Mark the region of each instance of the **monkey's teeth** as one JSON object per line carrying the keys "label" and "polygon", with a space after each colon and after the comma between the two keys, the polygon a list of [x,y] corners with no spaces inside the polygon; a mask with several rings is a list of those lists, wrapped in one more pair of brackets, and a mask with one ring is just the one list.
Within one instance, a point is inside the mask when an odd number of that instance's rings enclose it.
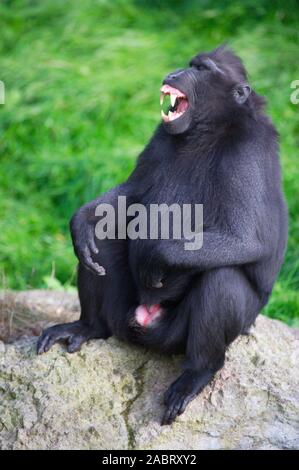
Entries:
{"label": "monkey's teeth", "polygon": [[165,114],[163,110],[161,110],[161,115],[163,120],[166,121],[169,119],[167,115]]}
{"label": "monkey's teeth", "polygon": [[175,104],[176,100],[176,95],[174,94],[170,94],[170,99],[172,108]]}
{"label": "monkey's teeth", "polygon": [[160,105],[162,106],[164,99],[164,95],[165,97],[164,93],[161,93],[160,96]]}
{"label": "monkey's teeth", "polygon": [[[162,109],[161,112],[161,116],[164,122],[169,122],[177,119],[183,115],[185,111],[180,111],[182,112],[177,111],[171,112],[173,111],[168,110],[168,116]],[[162,97],[161,95],[160,100],[160,102],[162,105],[164,96]],[[171,102],[172,106],[174,106],[173,101],[173,100],[171,97]],[[176,97],[176,95],[174,95],[175,99]],[[172,96],[172,95],[169,96],[173,97]]]}

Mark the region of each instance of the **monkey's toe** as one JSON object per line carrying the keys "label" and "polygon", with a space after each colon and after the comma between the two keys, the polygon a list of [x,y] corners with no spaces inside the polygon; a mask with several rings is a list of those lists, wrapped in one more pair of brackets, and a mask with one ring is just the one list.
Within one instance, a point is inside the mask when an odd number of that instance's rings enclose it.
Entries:
{"label": "monkey's toe", "polygon": [[185,410],[188,404],[197,395],[187,395],[178,393],[174,391],[170,393],[167,402],[167,407],[162,420],[162,425],[167,425],[171,424],[175,420],[177,416],[181,415]]}
{"label": "monkey's toe", "polygon": [[68,341],[67,351],[70,353],[73,353],[79,351],[84,342],[86,342],[89,338],[90,340],[90,335],[85,333],[86,334],[80,334],[71,336]]}
{"label": "monkey's toe", "polygon": [[58,325],[56,325],[45,330],[40,337],[37,344],[37,353],[40,354],[47,352],[56,342],[62,341],[66,341],[68,344],[68,352],[72,353],[78,351],[84,342],[91,338],[95,336],[91,330],[88,326],[84,325],[79,321],[76,322]]}
{"label": "monkey's toe", "polygon": [[176,418],[176,417],[184,412],[188,403],[194,399],[204,388],[213,376],[213,372],[209,370],[199,371],[190,369],[185,371],[176,381],[172,383],[165,393],[164,398],[164,403],[167,407],[162,420],[162,425],[171,424]]}

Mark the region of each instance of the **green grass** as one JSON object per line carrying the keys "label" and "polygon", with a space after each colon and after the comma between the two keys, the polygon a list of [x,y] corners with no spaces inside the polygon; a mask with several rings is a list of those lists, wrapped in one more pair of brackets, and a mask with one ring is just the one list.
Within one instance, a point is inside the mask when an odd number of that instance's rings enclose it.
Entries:
{"label": "green grass", "polygon": [[159,119],[159,86],[166,73],[185,64],[190,57],[200,50],[207,50],[227,41],[245,61],[254,88],[269,99],[268,109],[281,135],[281,149],[284,184],[290,212],[290,235],[286,260],[266,313],[294,325],[299,323],[299,173],[298,154],[299,132],[299,107],[290,103],[290,82],[299,78],[298,65],[299,15],[296,1],[202,1],[74,0],[7,0],[0,3],[0,79],[6,83],[6,104],[0,107],[0,257],[2,273],[9,287],[19,289],[70,284],[74,282],[75,261],[68,231],[68,221],[76,208],[124,179],[130,172],[137,156],[151,135]]}

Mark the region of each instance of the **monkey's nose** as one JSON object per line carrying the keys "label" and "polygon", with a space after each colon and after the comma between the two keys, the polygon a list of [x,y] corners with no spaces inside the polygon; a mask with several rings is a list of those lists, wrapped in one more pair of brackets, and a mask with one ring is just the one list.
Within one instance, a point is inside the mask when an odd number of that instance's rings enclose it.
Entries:
{"label": "monkey's nose", "polygon": [[175,71],[168,74],[166,78],[166,80],[170,80],[175,79],[186,70],[183,69],[179,69]]}

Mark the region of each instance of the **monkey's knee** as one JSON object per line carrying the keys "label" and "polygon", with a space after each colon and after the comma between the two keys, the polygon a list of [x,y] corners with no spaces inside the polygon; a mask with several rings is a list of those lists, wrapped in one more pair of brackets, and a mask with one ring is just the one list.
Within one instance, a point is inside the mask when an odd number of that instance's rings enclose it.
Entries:
{"label": "monkey's knee", "polygon": [[248,295],[248,282],[242,272],[235,268],[222,268],[217,270],[213,270],[205,274],[201,287],[201,293],[204,293],[204,297],[207,304],[210,308],[214,308],[217,310],[224,310],[227,312],[235,310],[239,311],[243,311],[245,307],[246,296]]}
{"label": "monkey's knee", "polygon": [[206,321],[211,330],[213,324],[217,326],[218,332],[223,331],[225,345],[230,344],[237,336],[243,332],[246,322],[246,316],[250,299],[255,297],[251,287],[242,271],[237,268],[223,268],[207,273],[202,286],[202,291],[204,306]]}

